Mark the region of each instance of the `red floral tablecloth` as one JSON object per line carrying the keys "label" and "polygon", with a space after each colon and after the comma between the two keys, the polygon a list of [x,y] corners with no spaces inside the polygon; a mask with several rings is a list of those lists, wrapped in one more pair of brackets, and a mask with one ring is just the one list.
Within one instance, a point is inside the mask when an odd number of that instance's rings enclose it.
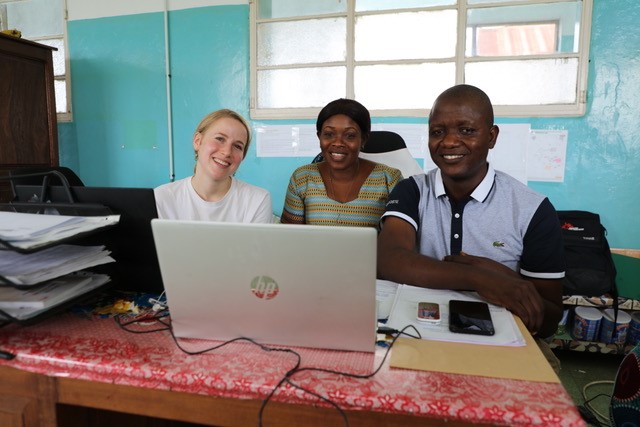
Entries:
{"label": "red floral tablecloth", "polygon": [[[265,399],[287,372],[297,364],[294,353],[268,352],[249,342],[237,342],[200,355],[189,355],[179,349],[167,330],[139,335],[124,331],[113,318],[83,317],[68,313],[32,326],[10,325],[0,329],[0,349],[17,354],[14,360],[0,362],[30,372],[126,385],[243,399]],[[585,426],[565,389],[559,384],[531,382],[389,368],[388,358],[379,372],[369,379],[351,378],[331,373],[303,369],[291,377],[291,382],[324,397],[344,409],[353,410],[357,409],[507,425]],[[373,372],[382,361],[386,350],[380,347],[374,354],[297,348],[302,367],[327,369],[363,375]],[[294,403],[319,403],[319,398],[286,382],[273,394],[273,400]],[[181,340],[181,346],[191,351],[204,350],[215,344],[207,341]],[[150,324],[142,328],[154,329],[157,325]]]}

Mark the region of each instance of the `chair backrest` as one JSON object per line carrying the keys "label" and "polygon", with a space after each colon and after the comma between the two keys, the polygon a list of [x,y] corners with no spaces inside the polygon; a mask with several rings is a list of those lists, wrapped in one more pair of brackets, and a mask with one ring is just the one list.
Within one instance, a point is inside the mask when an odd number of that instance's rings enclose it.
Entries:
{"label": "chair backrest", "polygon": [[411,154],[407,147],[403,138],[396,133],[388,131],[372,131],[369,139],[361,151],[359,157],[365,159],[384,164],[400,170],[404,178],[423,173],[423,169]]}
{"label": "chair backrest", "polygon": [[[84,184],[77,174],[69,168],[65,167],[26,167],[14,169],[9,172],[9,177],[14,198],[16,197],[16,185],[53,185],[57,186],[67,184],[71,187],[76,186],[84,186]],[[61,174],[67,182],[65,184],[60,176]],[[45,176],[47,179],[45,182]]]}
{"label": "chair backrest", "polygon": [[389,131],[371,131],[369,138],[361,151],[365,153],[375,154],[388,152],[407,148],[404,139],[399,134]]}
{"label": "chair backrest", "polygon": [[[361,151],[359,157],[365,159],[378,163],[382,163],[400,170],[404,178],[414,175],[423,173],[423,169],[411,154],[408,149],[404,140],[399,134],[389,131],[371,131],[369,139]],[[312,163],[316,163],[323,160],[321,152],[313,159]]]}
{"label": "chair backrest", "polygon": [[24,167],[11,170],[10,173],[11,179],[14,184],[37,185],[42,183],[45,176],[49,175],[49,185],[62,185],[61,179],[52,172],[55,171],[63,175],[67,180],[70,186],[84,186],[83,182],[75,172],[69,168],[65,167]]}

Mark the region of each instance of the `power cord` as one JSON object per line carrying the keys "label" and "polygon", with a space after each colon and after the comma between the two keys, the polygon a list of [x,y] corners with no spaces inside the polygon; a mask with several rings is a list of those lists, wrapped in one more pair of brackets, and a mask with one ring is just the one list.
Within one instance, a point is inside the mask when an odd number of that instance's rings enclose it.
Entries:
{"label": "power cord", "polygon": [[604,396],[611,400],[611,395],[604,393],[600,393],[590,398],[587,398],[587,391],[590,387],[598,385],[614,385],[614,381],[605,380],[591,382],[585,385],[582,390],[583,399],[585,400],[584,404],[577,407],[584,420],[597,427],[611,427],[610,420],[608,414],[603,414],[594,407],[593,407],[592,403],[596,398]]}
{"label": "power cord", "polygon": [[[369,374],[356,374],[321,368],[298,368],[290,371],[276,387],[272,391],[268,397],[263,402],[259,415],[259,426],[262,426],[262,415],[264,408],[279,386],[286,381],[289,385],[318,398],[333,406],[338,411],[342,418],[345,427],[349,425],[347,416],[343,409],[339,407],[336,403],[325,397],[317,393],[303,387],[293,382],[291,377],[297,373],[306,371],[321,372],[344,376],[346,377],[360,379],[367,379],[372,377],[378,373],[384,364],[393,345],[402,334],[414,337],[421,338],[419,331],[412,325],[406,325],[402,330],[397,330],[386,327],[382,327],[386,334],[392,331],[395,335],[389,344],[381,361],[377,368]],[[408,334],[405,331],[411,327],[416,333],[416,335]]]}
{"label": "power cord", "polygon": [[[411,338],[418,339],[422,339],[421,335],[416,328],[411,325],[405,326],[402,330],[398,330],[390,327],[380,325],[382,326],[378,326],[376,333],[380,334],[391,335],[405,335]],[[405,331],[411,326],[416,332],[416,334],[410,334]]]}
{"label": "power cord", "polygon": [[[321,372],[359,379],[368,379],[377,374],[385,363],[391,349],[398,338],[403,335],[418,339],[422,338],[419,332],[413,325],[408,325],[399,330],[384,326],[378,328],[377,332],[389,335],[395,335],[389,344],[378,367],[368,374],[356,374],[321,368],[300,368],[302,359],[299,353],[288,348],[271,347],[257,342],[251,338],[239,337],[205,349],[194,351],[185,349],[174,334],[170,323],[163,319],[169,314],[165,311],[153,316],[144,316],[123,322],[120,315],[115,316],[116,321],[123,330],[133,333],[150,333],[168,330],[178,349],[189,355],[198,355],[213,351],[233,343],[243,341],[255,345],[265,352],[280,352],[295,355],[295,365],[287,371],[262,402],[258,415],[258,426],[262,427],[265,408],[280,387],[286,383],[325,402],[335,408],[341,416],[345,427],[349,426],[347,415],[339,405],[330,399],[304,387],[292,381],[292,377],[297,373],[305,371]],[[165,326],[153,329],[130,329],[131,325],[147,322],[153,319]],[[405,332],[409,329],[413,329],[416,335]],[[153,304],[157,303],[149,301]]]}
{"label": "power cord", "polygon": [[155,298],[149,298],[148,301],[152,305],[152,309],[155,313],[156,312],[168,309],[166,300],[167,299],[163,300],[162,299],[165,294],[165,293],[164,289],[163,291],[157,299]]}
{"label": "power cord", "polygon": [[[127,332],[139,334],[143,334],[171,330],[171,325],[162,319],[168,316],[167,310],[158,312],[154,311],[153,314],[145,313],[139,316],[131,317],[125,314],[117,314],[114,318],[119,327]],[[150,321],[156,321],[164,326],[153,329],[149,328],[147,324]],[[134,326],[142,329],[134,329]]]}

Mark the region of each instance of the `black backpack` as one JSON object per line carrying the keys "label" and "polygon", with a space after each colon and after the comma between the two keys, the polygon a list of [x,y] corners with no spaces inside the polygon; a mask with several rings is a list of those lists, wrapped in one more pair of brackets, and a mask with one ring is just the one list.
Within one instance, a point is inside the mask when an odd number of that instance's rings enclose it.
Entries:
{"label": "black backpack", "polygon": [[599,214],[585,211],[558,211],[563,237],[566,261],[566,268],[563,288],[564,295],[600,296],[608,293],[614,300],[614,305],[617,305],[616,270],[607,239],[605,227],[601,224]]}

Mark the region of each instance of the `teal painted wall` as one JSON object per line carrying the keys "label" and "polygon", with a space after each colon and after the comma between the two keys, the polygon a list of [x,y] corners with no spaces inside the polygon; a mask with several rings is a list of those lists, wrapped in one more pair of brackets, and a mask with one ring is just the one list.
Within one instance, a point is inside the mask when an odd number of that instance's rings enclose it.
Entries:
{"label": "teal painted wall", "polygon": [[[75,139],[78,163],[77,172],[87,185],[124,186],[144,187],[157,185],[166,167],[167,158],[167,134],[163,22],[163,15],[155,13],[69,22],[68,30],[70,64],[72,80],[73,132],[68,129],[62,137]],[[67,140],[62,139],[59,143],[64,159],[68,148]]]}
{"label": "teal painted wall", "polygon": [[[109,18],[73,21],[68,23],[74,121],[59,125],[61,163],[76,170],[88,185],[152,187],[169,181],[169,163],[165,84],[163,16],[160,12]],[[640,45],[640,4],[635,0],[619,0],[614,7],[606,6],[607,1],[595,0],[592,28],[587,114],[577,118],[555,118],[497,119],[497,123],[530,123],[533,129],[565,129],[569,131],[565,183],[530,182],[531,187],[547,195],[558,209],[581,209],[599,212],[607,228],[611,246],[623,248],[640,248],[640,193],[636,187],[640,179],[640,58],[637,52]],[[206,7],[169,12],[169,27],[172,85],[173,140],[176,179],[190,175],[194,164],[191,139],[194,128],[205,113],[223,107],[232,108],[247,117],[249,108],[249,5]],[[296,166],[309,162],[311,158],[257,158],[253,144],[237,174],[239,178],[268,189],[272,192],[276,214],[281,210],[289,175]],[[427,119],[404,118],[374,119],[374,122],[388,121],[425,124]]]}

